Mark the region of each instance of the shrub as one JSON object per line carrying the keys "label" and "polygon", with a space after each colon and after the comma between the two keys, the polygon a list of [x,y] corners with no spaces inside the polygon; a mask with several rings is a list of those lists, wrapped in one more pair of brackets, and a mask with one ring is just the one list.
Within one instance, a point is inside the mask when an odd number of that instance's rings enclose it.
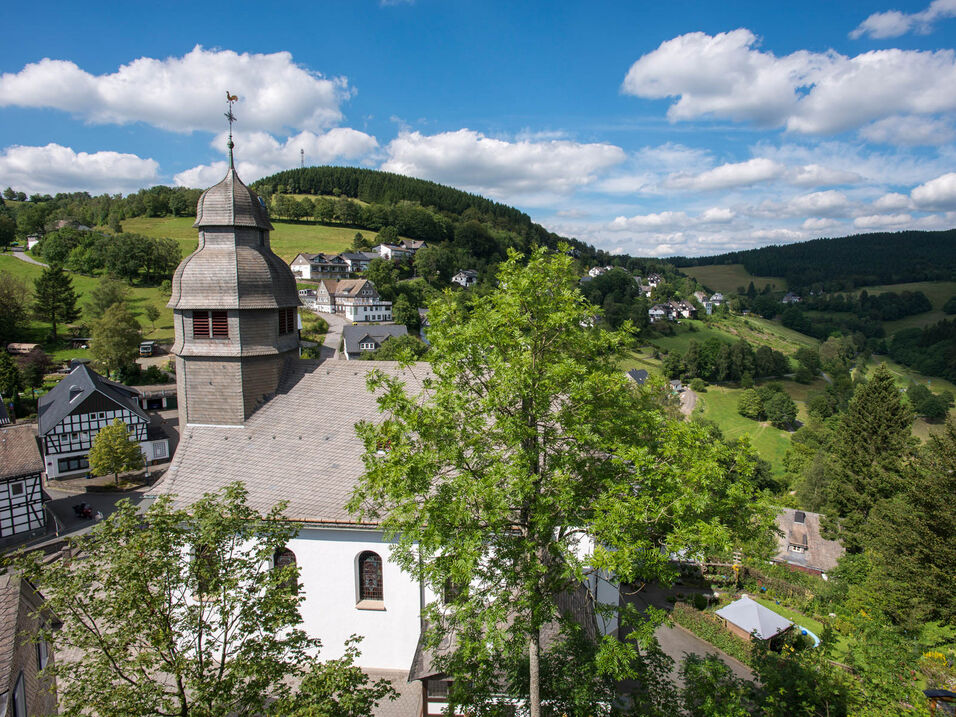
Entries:
{"label": "shrub", "polygon": [[750,664],[752,647],[749,641],[745,642],[731,633],[710,613],[699,611],[685,604],[676,603],[671,613],[671,617],[675,622],[689,630],[702,639],[746,664]]}
{"label": "shrub", "polygon": [[689,384],[691,389],[692,390],[699,393],[706,391],[706,384],[703,379],[698,377],[693,379]]}

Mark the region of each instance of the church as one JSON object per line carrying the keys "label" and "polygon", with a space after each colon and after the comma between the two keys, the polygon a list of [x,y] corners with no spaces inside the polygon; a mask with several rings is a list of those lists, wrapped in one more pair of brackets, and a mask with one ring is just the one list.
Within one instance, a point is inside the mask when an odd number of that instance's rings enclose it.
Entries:
{"label": "church", "polygon": [[322,659],[341,657],[345,640],[354,634],[362,636],[360,665],[374,678],[389,677],[402,695],[400,701],[382,706],[383,714],[408,715],[428,714],[421,682],[407,680],[421,632],[421,608],[432,596],[429,590],[389,561],[389,547],[377,525],[357,523],[344,508],[363,472],[363,447],[353,428],[359,420],[377,420],[377,405],[366,387],[366,373],[373,367],[400,374],[411,390],[419,390],[428,370],[426,363],[402,369],[395,363],[299,360],[296,314],[300,303],[293,271],[270,249],[271,224],[263,202],[240,179],[233,165],[230,139],[230,166],[224,179],[201,196],[197,209],[198,249],[176,268],[169,306],[174,310],[175,355],[181,438],[176,454],[158,492],[172,495],[181,507],[238,480],[246,485],[250,505],[263,513],[280,501],[287,501],[286,517],[301,527],[277,560],[295,562],[301,570],[300,583],[305,596],[301,609],[307,633],[322,640]]}

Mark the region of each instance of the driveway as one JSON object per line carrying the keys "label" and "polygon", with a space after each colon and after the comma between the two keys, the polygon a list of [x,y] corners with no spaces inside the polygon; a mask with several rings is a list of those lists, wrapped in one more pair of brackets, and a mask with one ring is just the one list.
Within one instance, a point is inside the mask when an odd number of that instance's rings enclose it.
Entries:
{"label": "driveway", "polygon": [[46,268],[49,266],[34,259],[25,253],[25,251],[18,251],[15,249],[10,253],[15,257],[27,263],[35,265]]}
{"label": "driveway", "polygon": [[696,406],[698,397],[694,391],[688,388],[685,388],[680,397],[680,410],[683,415],[690,417]]}

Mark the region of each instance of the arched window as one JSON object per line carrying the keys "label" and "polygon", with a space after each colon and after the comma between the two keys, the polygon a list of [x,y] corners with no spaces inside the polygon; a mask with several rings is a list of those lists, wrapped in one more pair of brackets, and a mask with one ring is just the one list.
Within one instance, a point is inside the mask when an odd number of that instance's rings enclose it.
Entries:
{"label": "arched window", "polygon": [[366,551],[361,553],[358,559],[358,573],[359,583],[358,596],[360,601],[367,600],[383,601],[383,570],[381,556],[371,551]]}
{"label": "arched window", "polygon": [[[287,548],[281,548],[274,553],[273,560],[273,569],[279,569],[290,568],[294,570],[297,563],[295,553]],[[293,575],[286,581],[281,584],[285,587],[292,588],[296,587],[297,583],[295,576]]]}

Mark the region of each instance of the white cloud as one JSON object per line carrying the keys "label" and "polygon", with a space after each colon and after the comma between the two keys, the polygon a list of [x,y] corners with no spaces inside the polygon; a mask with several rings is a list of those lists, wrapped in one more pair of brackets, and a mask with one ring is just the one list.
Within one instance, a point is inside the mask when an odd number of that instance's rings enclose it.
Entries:
{"label": "white cloud", "polygon": [[652,232],[670,231],[692,227],[726,224],[732,222],[736,216],[735,212],[727,208],[712,207],[706,210],[695,217],[693,217],[682,211],[676,212],[668,211],[628,217],[622,216],[617,217],[607,225],[607,229],[613,231]]}
{"label": "white cloud", "polygon": [[856,28],[850,33],[850,37],[856,39],[864,35],[879,39],[897,37],[910,32],[925,34],[929,33],[937,20],[956,17],[956,0],[934,0],[926,9],[920,12],[909,14],[894,10],[874,13],[868,17]]}
{"label": "white cloud", "polygon": [[852,210],[852,204],[844,193],[833,190],[827,190],[804,195],[793,198],[787,203],[786,212],[791,215],[809,215],[815,217],[838,217],[845,216]]}
{"label": "white cloud", "polygon": [[[238,173],[245,181],[249,182],[285,169],[299,167],[301,158],[300,150],[305,150],[306,165],[327,164],[337,160],[355,160],[366,156],[377,148],[378,144],[374,137],[350,128],[334,128],[322,134],[304,131],[281,142],[265,132],[239,133],[235,135],[237,166]],[[173,180],[178,186],[207,187],[217,182],[224,176],[227,166],[225,160],[208,165],[200,165],[176,174]],[[212,141],[213,148],[224,148],[226,143],[226,136],[223,132]]]}
{"label": "white cloud", "polygon": [[777,178],[783,175],[786,170],[785,166],[765,158],[756,158],[743,162],[725,164],[710,170],[695,175],[679,174],[672,175],[666,180],[665,185],[670,188],[704,191],[724,189],[741,186],[747,186]]}
{"label": "white cloud", "polygon": [[913,189],[910,195],[914,203],[921,209],[940,209],[947,210],[956,209],[956,173],[947,173],[918,186]]}
{"label": "white cloud", "polygon": [[873,208],[883,211],[893,211],[903,209],[908,209],[911,205],[911,201],[909,197],[903,194],[894,192],[885,194],[872,203]]}
{"label": "white cloud", "polygon": [[893,116],[875,122],[862,128],[859,135],[868,141],[886,144],[909,146],[938,145],[950,142],[955,135],[952,126],[946,121],[927,117],[899,116]]}
{"label": "white cloud", "polygon": [[787,180],[797,186],[808,187],[829,186],[855,183],[861,181],[862,177],[856,172],[837,169],[816,164],[810,164],[799,167],[791,168],[788,173]]}
{"label": "white cloud", "polygon": [[801,226],[805,231],[814,232],[823,232],[845,226],[842,222],[831,218],[812,218],[805,219]]}
{"label": "white cloud", "polygon": [[52,143],[45,146],[9,146],[0,155],[0,181],[5,186],[11,186],[28,193],[52,193],[70,191],[89,191],[93,193],[115,193],[133,191],[157,182],[159,165],[155,160],[142,158],[136,155],[105,151],[91,153],[75,151],[68,147]]}
{"label": "white cloud", "polygon": [[94,124],[142,122],[175,132],[199,130],[219,131],[223,125],[224,93],[227,89],[241,99],[235,111],[243,129],[278,132],[287,128],[317,130],[334,125],[341,119],[340,103],[349,95],[348,83],[343,78],[328,79],[295,63],[289,52],[266,54],[239,53],[229,50],[207,50],[198,45],[184,56],[161,59],[142,57],[120,67],[112,74],[92,75],[69,61],[46,59],[26,65],[20,72],[0,74],[0,106],[52,108],[70,112]]}
{"label": "white cloud", "polygon": [[888,49],[847,57],[833,51],[818,53],[801,50],[782,57],[756,49],[758,39],[751,31],[744,28],[711,36],[697,31],[663,42],[657,49],[641,57],[630,68],[621,87],[625,93],[652,99],[678,97],[668,110],[668,117],[673,121],[710,117],[752,122],[760,126],[782,126],[791,131],[810,134],[831,134],[858,128],[871,122],[896,115],[932,115],[956,110],[956,56],[952,50],[929,52]]}
{"label": "white cloud", "polygon": [[906,213],[888,215],[880,214],[860,216],[855,219],[853,223],[855,227],[862,229],[880,229],[890,227],[898,227],[910,223],[912,219],[911,215]]}
{"label": "white cloud", "polygon": [[384,170],[435,181],[507,201],[521,197],[526,204],[553,201],[555,195],[563,196],[596,180],[597,173],[619,164],[627,158],[620,147],[603,143],[583,144],[565,140],[532,141],[527,139],[512,141],[490,138],[469,128],[433,135],[424,135],[418,132],[403,132],[386,146],[387,159],[380,168]]}

